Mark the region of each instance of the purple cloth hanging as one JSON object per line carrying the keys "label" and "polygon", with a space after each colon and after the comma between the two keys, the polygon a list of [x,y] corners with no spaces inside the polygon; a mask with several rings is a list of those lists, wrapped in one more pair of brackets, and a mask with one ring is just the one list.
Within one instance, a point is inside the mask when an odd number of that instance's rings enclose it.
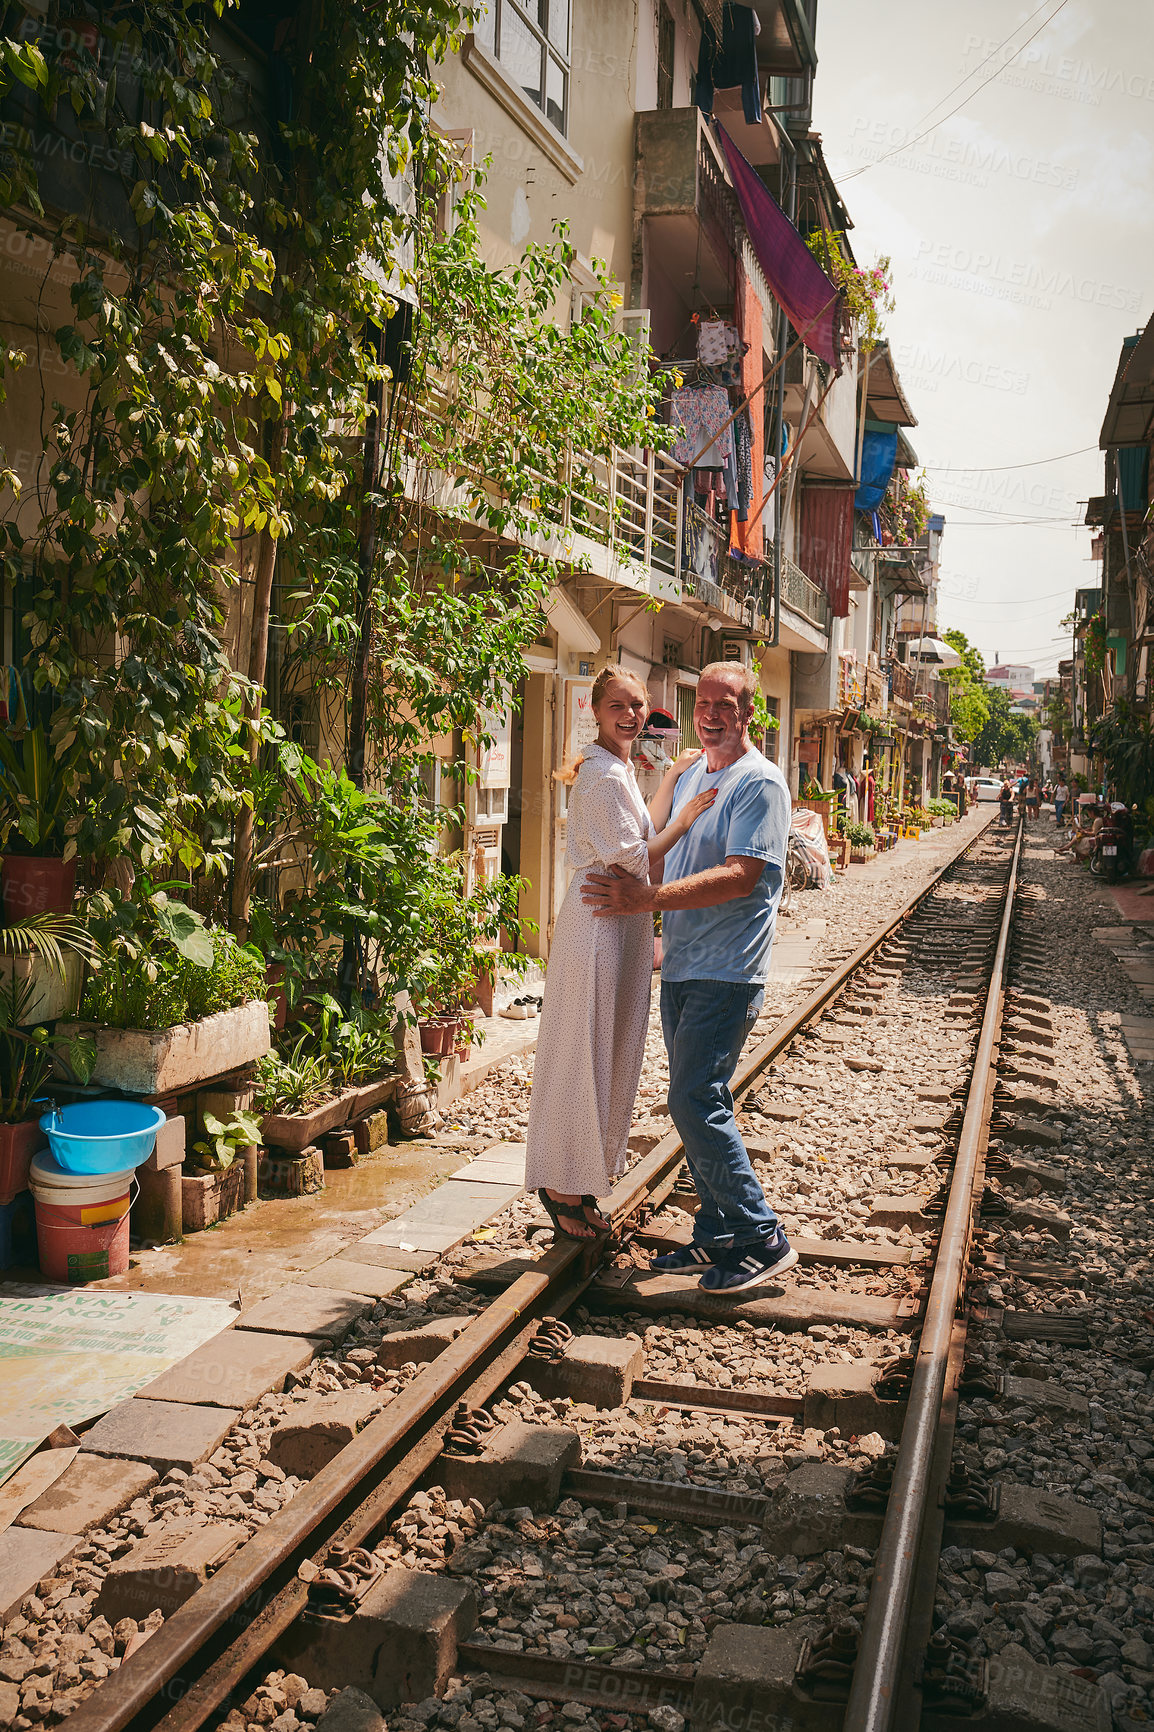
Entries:
{"label": "purple cloth hanging", "polygon": [[749,237],[770,289],[808,348],[841,372],[839,337],[841,294],[811,254],[801,236],[754,169],[720,125],[716,125]]}

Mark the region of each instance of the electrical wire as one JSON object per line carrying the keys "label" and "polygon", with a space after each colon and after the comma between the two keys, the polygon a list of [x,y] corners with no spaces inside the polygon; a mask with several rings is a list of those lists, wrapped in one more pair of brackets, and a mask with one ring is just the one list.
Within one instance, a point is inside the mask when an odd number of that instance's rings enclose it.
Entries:
{"label": "electrical wire", "polygon": [[[1021,43],[1011,56],[949,112],[898,145],[885,152],[873,162],[868,163],[857,169],[837,177],[840,184],[857,177],[890,158],[908,149],[956,114],[1015,61],[1022,52],[1053,20],[1069,1],[1061,0],[1053,11],[1034,32]],[[1019,28],[1023,27],[1019,24],[986,58],[981,64],[984,65],[1006,45]],[[952,91],[938,101],[922,118],[923,120],[935,112],[942,102],[947,101]],[[953,88],[959,89],[974,74],[970,74]],[[1024,22],[1028,22],[1038,14],[1035,10]],[[920,120],[916,125],[922,125]]]}
{"label": "electrical wire", "polygon": [[950,466],[931,464],[922,464],[921,468],[941,473],[999,473],[1026,467],[1042,466],[1093,451],[1099,451],[1100,447],[1096,445],[1044,459],[1031,460],[1020,463],[995,466]]}

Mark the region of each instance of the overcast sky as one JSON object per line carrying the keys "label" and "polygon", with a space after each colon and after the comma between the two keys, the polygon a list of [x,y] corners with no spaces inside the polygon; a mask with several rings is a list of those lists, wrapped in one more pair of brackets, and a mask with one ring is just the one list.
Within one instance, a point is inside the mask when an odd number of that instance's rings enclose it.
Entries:
{"label": "overcast sky", "polygon": [[[1097,441],[1122,339],[1141,327],[1154,308],[1154,34],[1148,0],[1050,0],[1043,6],[976,0],[959,9],[923,0],[819,0],[814,123],[854,224],[850,239],[859,264],[891,255],[896,306],[887,328],[917,425],[908,435],[927,472],[932,505],[946,516],[938,626],[960,626],[987,659],[1031,663],[1041,677],[1070,651],[1057,622],[1070,610],[1075,589],[1096,581],[1082,501],[1104,490]],[[979,70],[980,62],[1014,30],[1008,44]]]}

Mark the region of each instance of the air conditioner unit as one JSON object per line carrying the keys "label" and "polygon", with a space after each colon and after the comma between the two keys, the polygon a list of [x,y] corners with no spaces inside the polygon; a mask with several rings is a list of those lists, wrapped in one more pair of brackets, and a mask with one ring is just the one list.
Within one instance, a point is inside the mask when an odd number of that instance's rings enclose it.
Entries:
{"label": "air conditioner unit", "polygon": [[730,662],[746,666],[750,665],[752,658],[751,645],[745,638],[739,639],[730,637],[721,639],[720,652],[720,659],[725,662]]}

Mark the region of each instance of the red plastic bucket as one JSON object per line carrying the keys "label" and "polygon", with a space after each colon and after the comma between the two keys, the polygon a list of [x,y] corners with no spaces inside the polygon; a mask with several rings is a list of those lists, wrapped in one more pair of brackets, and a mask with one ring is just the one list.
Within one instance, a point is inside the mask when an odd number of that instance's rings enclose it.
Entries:
{"label": "red plastic bucket", "polygon": [[30,1169],[41,1274],[65,1285],[82,1284],[127,1272],[129,1260],[129,1214],[135,1177],[133,1170],[103,1175],[73,1175],[61,1169],[49,1152],[34,1156]]}

